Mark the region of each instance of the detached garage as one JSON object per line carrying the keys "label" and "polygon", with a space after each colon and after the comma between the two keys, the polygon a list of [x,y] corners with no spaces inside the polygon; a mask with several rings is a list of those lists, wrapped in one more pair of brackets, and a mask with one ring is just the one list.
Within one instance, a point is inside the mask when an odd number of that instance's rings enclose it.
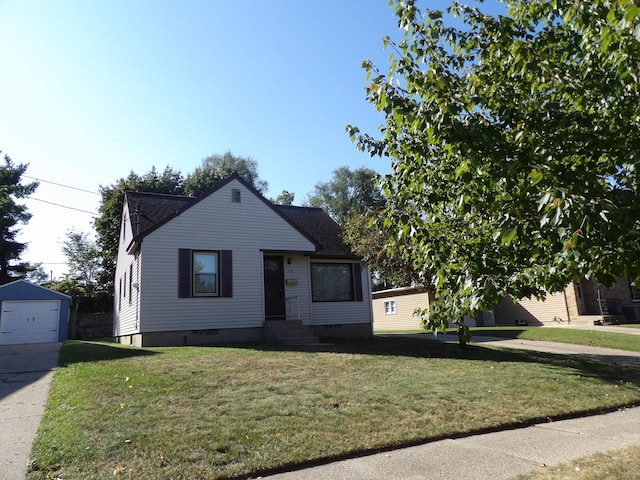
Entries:
{"label": "detached garage", "polygon": [[23,280],[18,280],[0,287],[0,345],[55,342],[60,342],[68,339],[69,319],[71,297],[53,290],[33,284]]}

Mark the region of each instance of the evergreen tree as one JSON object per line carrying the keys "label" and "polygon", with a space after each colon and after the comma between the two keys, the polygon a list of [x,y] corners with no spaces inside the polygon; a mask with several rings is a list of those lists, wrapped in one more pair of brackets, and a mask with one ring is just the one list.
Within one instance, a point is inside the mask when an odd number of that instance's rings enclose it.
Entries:
{"label": "evergreen tree", "polygon": [[16,203],[17,199],[25,198],[34,192],[38,186],[38,182],[33,182],[25,185],[21,185],[21,178],[29,164],[21,164],[15,165],[9,156],[4,154],[4,164],[0,166],[0,284],[4,284],[23,277],[31,269],[28,263],[19,260],[27,245],[16,240],[20,231],[18,225],[27,223],[32,216],[27,210],[26,206]]}

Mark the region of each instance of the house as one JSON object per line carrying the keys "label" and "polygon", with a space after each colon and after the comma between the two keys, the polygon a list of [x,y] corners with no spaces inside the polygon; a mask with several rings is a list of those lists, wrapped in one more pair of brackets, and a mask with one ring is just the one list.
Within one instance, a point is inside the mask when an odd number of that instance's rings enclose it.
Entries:
{"label": "house", "polygon": [[69,322],[69,315],[71,303],[71,297],[56,291],[22,280],[17,280],[10,283],[0,286],[0,345],[57,342],[62,342],[68,338]]}
{"label": "house", "polygon": [[[400,287],[372,293],[372,301],[374,324],[374,331],[395,330],[413,330],[422,328],[419,317],[414,316],[414,312],[417,308],[426,309],[433,300],[433,294],[423,288],[415,287]],[[465,317],[465,325],[470,326],[494,326],[493,312],[482,311],[476,318]]]}
{"label": "house", "polygon": [[414,317],[413,313],[416,308],[428,308],[430,301],[429,294],[426,290],[415,287],[403,287],[372,292],[372,300],[374,331],[389,330],[410,330],[420,328],[420,318]]}
{"label": "house", "polygon": [[618,278],[616,284],[611,288],[604,288],[594,279],[583,279],[582,281],[570,284],[563,291],[547,295],[544,300],[522,298],[515,303],[511,297],[506,297],[494,309],[496,325],[573,325],[601,323],[607,321],[617,322],[626,321],[640,321],[640,299],[636,295],[628,279]]}
{"label": "house", "polygon": [[372,332],[371,292],[369,269],[343,245],[340,227],[321,209],[273,205],[235,173],[199,198],[132,192],[126,193],[120,234],[115,283],[114,336],[119,342],[139,346],[156,346],[221,343],[242,341],[280,340],[288,336],[301,340],[323,337],[352,336],[370,336]]}
{"label": "house", "polygon": [[[525,298],[515,301],[510,297],[506,297],[490,311],[480,312],[475,318],[465,317],[466,326],[501,326],[524,325],[536,326],[549,325],[590,325],[607,322],[640,322],[640,299],[627,279],[618,278],[615,285],[608,289],[603,287],[594,279],[587,279],[568,285],[564,291],[547,295],[543,300]],[[420,319],[412,315],[415,308],[428,308],[431,299],[424,290],[413,287],[402,287],[372,293],[374,330],[403,330],[420,328]]]}

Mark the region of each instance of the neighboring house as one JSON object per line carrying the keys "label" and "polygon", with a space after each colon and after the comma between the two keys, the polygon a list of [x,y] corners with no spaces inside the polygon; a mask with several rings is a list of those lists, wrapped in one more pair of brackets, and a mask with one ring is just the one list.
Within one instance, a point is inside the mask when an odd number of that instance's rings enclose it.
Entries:
{"label": "neighboring house", "polygon": [[119,342],[140,346],[155,346],[272,340],[285,333],[273,327],[277,325],[299,329],[297,335],[321,337],[352,336],[370,336],[372,331],[371,291],[369,269],[343,245],[340,227],[321,209],[273,205],[235,173],[199,198],[131,192],[126,192],[120,236],[115,281],[114,335]]}
{"label": "neighboring house", "polygon": [[56,291],[22,280],[19,280],[0,286],[0,306],[1,310],[0,323],[0,345],[55,342],[62,342],[68,338],[71,297]]}
{"label": "neighboring house", "polygon": [[[628,321],[633,322],[640,322],[640,297],[636,293],[628,280],[619,278],[615,286],[609,289],[600,286],[596,280],[592,279],[570,284],[564,291],[546,295],[544,300],[523,298],[515,303],[511,297],[506,297],[490,312],[483,312],[475,318],[465,317],[465,325],[472,326],[514,325],[591,325],[595,323]],[[420,328],[420,319],[412,315],[415,308],[428,308],[430,299],[425,291],[412,287],[403,287],[372,293],[373,302],[374,330],[399,330]]]}
{"label": "neighboring house", "polygon": [[570,284],[564,291],[548,295],[544,300],[530,299],[522,299],[515,303],[511,297],[504,298],[500,304],[493,309],[497,325],[546,325],[591,324],[606,321],[640,321],[640,299],[635,293],[628,280],[620,278],[614,287],[609,289],[600,286],[596,280],[592,279]]}
{"label": "neighboring house", "polygon": [[372,295],[372,301],[374,324],[374,331],[387,330],[408,330],[420,328],[420,318],[414,317],[413,313],[416,308],[428,308],[429,304],[429,295],[426,290],[415,287],[402,287],[373,292]]}
{"label": "neighboring house", "polygon": [[[401,287],[373,292],[372,297],[374,324],[374,331],[391,330],[408,330],[421,328],[419,317],[414,316],[414,312],[417,308],[427,309],[434,297],[424,289],[416,287]],[[491,326],[495,325],[492,312],[480,312],[477,318],[465,317],[465,325],[470,326]]]}

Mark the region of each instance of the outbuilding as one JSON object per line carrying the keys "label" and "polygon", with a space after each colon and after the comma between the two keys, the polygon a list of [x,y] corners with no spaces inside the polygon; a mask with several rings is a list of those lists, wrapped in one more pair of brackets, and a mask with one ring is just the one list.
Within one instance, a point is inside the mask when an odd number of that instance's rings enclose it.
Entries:
{"label": "outbuilding", "polygon": [[18,280],[13,282],[0,286],[0,345],[37,343],[60,342],[68,338],[71,297],[56,291],[22,280]]}

